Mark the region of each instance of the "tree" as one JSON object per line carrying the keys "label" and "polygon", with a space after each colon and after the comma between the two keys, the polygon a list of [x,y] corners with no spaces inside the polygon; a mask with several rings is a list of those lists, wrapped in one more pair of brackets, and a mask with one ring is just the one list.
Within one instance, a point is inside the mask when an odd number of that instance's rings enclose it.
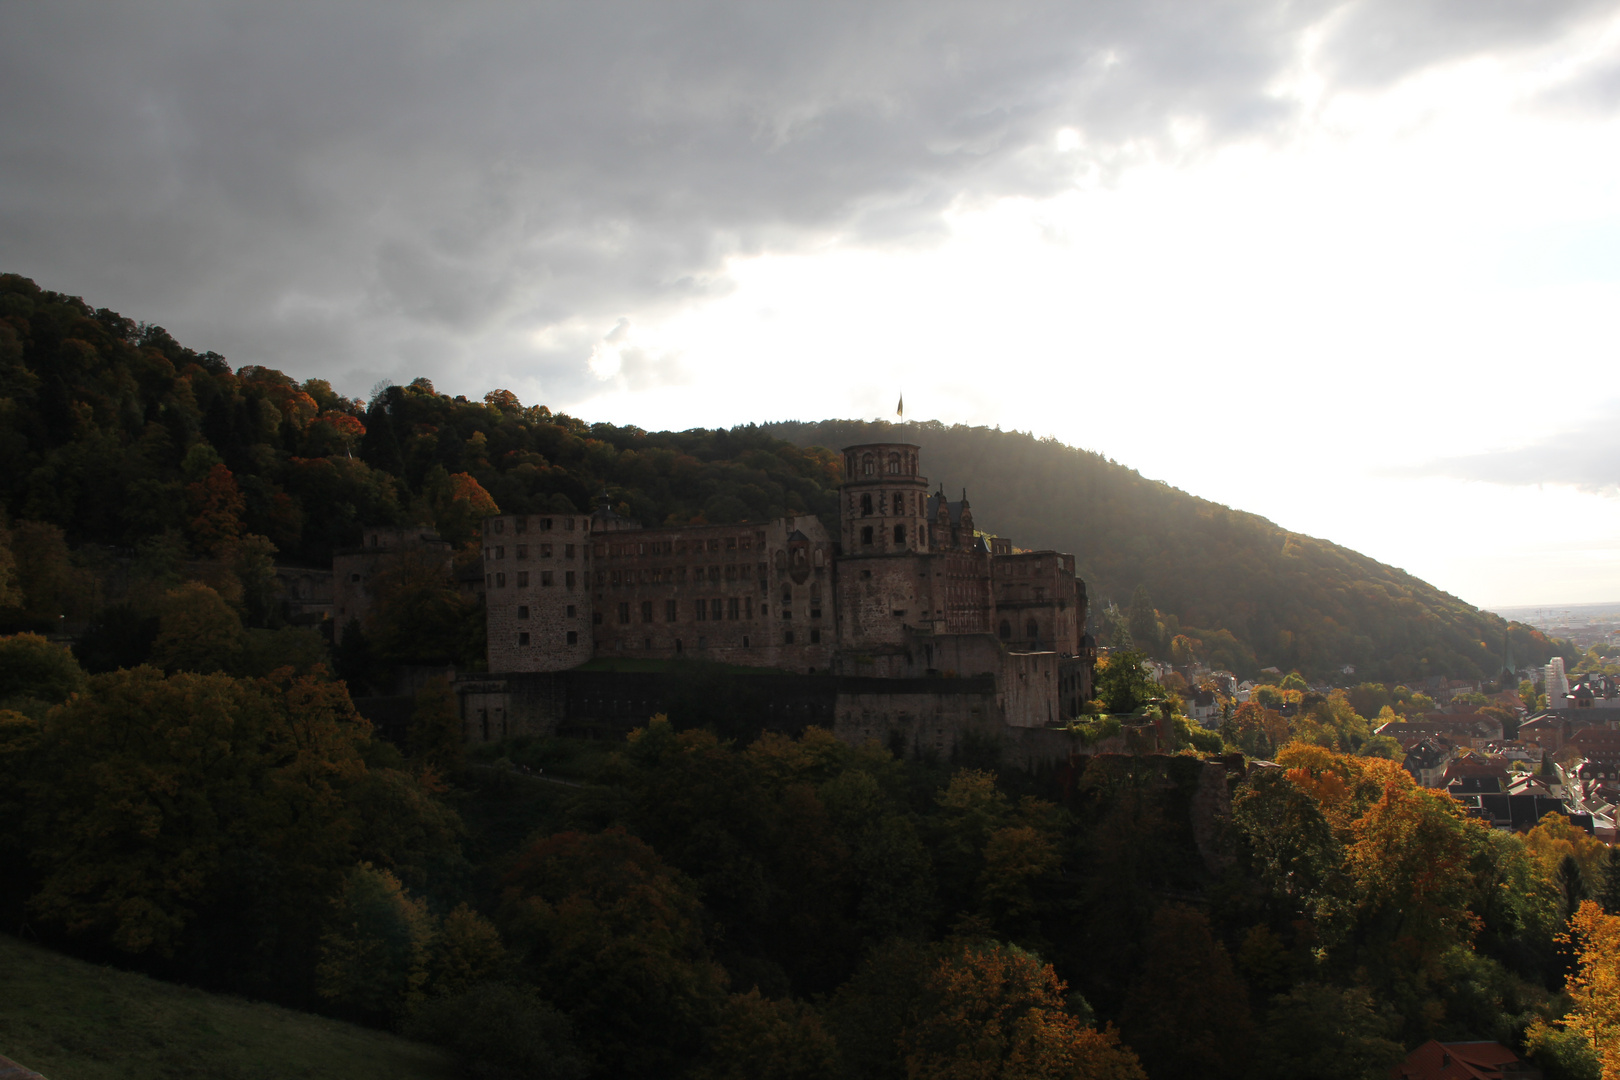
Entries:
{"label": "tree", "polygon": [[159,632],[153,647],[152,662],[171,672],[190,671],[209,673],[234,670],[243,648],[243,633],[240,618],[213,588],[198,582],[188,582],[166,593],[159,610]]}
{"label": "tree", "polygon": [[696,1080],[828,1080],[839,1075],[836,1044],[811,1006],[790,999],[770,1000],[754,988],[743,994],[731,994],[715,1028],[708,1034],[703,1062],[689,1074]]}
{"label": "tree", "polygon": [[57,704],[84,688],[87,678],[69,648],[32,632],[0,637],[0,707],[16,708],[24,701],[42,705]]}
{"label": "tree", "polygon": [[[1556,1027],[1581,1038],[1600,1065],[1602,1080],[1620,1078],[1620,917],[1606,914],[1598,904],[1586,900],[1579,905],[1562,940],[1575,951],[1575,967],[1566,978],[1565,990],[1573,1006]],[[1553,1049],[1561,1041],[1558,1029],[1538,1019],[1527,1033],[1527,1041],[1533,1050]]]}
{"label": "tree", "polygon": [[962,942],[949,949],[925,978],[915,1020],[900,1034],[907,1080],[1041,1080],[1063,1078],[1146,1080],[1135,1054],[1120,1044],[1111,1027],[1101,1030],[1083,1025],[1066,1007],[1066,985],[1048,965],[1018,948],[993,942]]}
{"label": "tree", "polygon": [[1133,592],[1131,604],[1127,616],[1127,627],[1136,647],[1144,649],[1151,655],[1160,655],[1164,650],[1163,642],[1164,628],[1154,607],[1145,584],[1138,584]]}
{"label": "tree", "polygon": [[189,518],[187,531],[199,551],[211,557],[221,557],[243,533],[242,519],[246,506],[234,475],[223,463],[214,463],[200,479],[188,485],[186,490]]}
{"label": "tree", "polygon": [[1132,650],[1113,652],[1100,667],[1096,677],[1094,693],[1111,712],[1124,713],[1135,711],[1154,697],[1162,696],[1162,688],[1151,679],[1145,667],[1146,654]]}
{"label": "tree", "polygon": [[448,1048],[457,1055],[468,1075],[483,1080],[583,1080],[590,1073],[588,1062],[575,1044],[570,1019],[531,988],[487,982],[425,1001],[409,1019],[407,1034]]}
{"label": "tree", "polygon": [[1152,1075],[1236,1077],[1245,1075],[1252,1034],[1246,989],[1238,978],[1223,946],[1213,938],[1206,917],[1185,905],[1165,904],[1154,915],[1146,946],[1146,961],[1127,997],[1120,1025]]}
{"label": "tree", "polygon": [[724,974],[707,956],[695,890],[644,843],[617,829],[595,834],[564,832],[536,841],[520,854],[506,880],[499,915],[504,937],[539,989],[573,1018],[586,1051],[610,1074],[631,1077],[665,1076],[693,1060],[701,1047],[701,1033],[717,1022],[723,1001]]}
{"label": "tree", "polygon": [[319,996],[348,1015],[375,1023],[401,1017],[423,998],[428,977],[429,959],[434,927],[424,901],[411,897],[394,875],[363,862],[350,871],[332,905],[332,927],[322,938],[316,973]]}
{"label": "tree", "polygon": [[442,775],[459,771],[463,763],[462,723],[456,709],[456,701],[447,677],[428,681],[417,694],[407,733],[407,746],[411,759],[419,765],[432,768]]}
{"label": "tree", "polygon": [[1265,1022],[1256,1045],[1256,1074],[1264,1080],[1292,1080],[1301,1076],[1318,1080],[1383,1080],[1404,1056],[1404,1047],[1392,1038],[1393,1023],[1368,991],[1361,987],[1343,988],[1308,982],[1272,999]]}

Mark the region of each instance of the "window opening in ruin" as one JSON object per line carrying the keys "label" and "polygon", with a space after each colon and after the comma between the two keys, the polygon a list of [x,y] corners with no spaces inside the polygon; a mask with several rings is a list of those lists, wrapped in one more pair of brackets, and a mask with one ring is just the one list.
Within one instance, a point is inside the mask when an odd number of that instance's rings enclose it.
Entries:
{"label": "window opening in ruin", "polygon": [[671,599],[665,601],[665,620],[668,622],[674,622],[678,620],[678,601]]}
{"label": "window opening in ruin", "polygon": [[900,474],[900,458],[898,453],[891,453],[889,456],[889,466],[888,470],[890,474]]}
{"label": "window opening in ruin", "polygon": [[593,625],[601,625],[603,622],[603,614],[599,610],[593,613],[592,622],[593,620]]}
{"label": "window opening in ruin", "polygon": [[[570,559],[574,559],[575,555],[575,544],[567,544],[565,547],[565,558]],[[547,553],[549,556],[549,549]]]}
{"label": "window opening in ruin", "polygon": [[520,605],[517,609],[517,617],[520,619],[529,619],[529,607],[525,605]]}
{"label": "window opening in ruin", "polygon": [[906,525],[900,524],[893,527],[893,539],[895,544],[904,544],[906,539]]}
{"label": "window opening in ruin", "polygon": [[734,551],[737,547],[737,538],[734,536],[728,536],[725,540],[725,549],[728,551]]}
{"label": "window opening in ruin", "polygon": [[682,653],[683,649],[683,643],[681,639],[676,639],[675,644],[675,650],[678,655]]}
{"label": "window opening in ruin", "polygon": [[788,630],[784,632],[784,644],[790,645],[794,644],[794,635],[792,630]]}
{"label": "window opening in ruin", "polygon": [[575,586],[575,571],[567,571],[565,577],[567,589],[572,590]]}
{"label": "window opening in ruin", "polygon": [[494,523],[495,525],[495,533],[502,533],[504,530],[504,522],[498,519]]}
{"label": "window opening in ruin", "polygon": [[571,618],[577,617],[576,616],[577,609],[575,605],[566,605],[566,617]]}
{"label": "window opening in ruin", "polygon": [[742,640],[742,645],[745,649],[750,647],[749,637],[745,635]]}
{"label": "window opening in ruin", "polygon": [[707,601],[704,599],[699,599],[695,601],[695,617],[697,621],[706,621],[707,617]]}
{"label": "window opening in ruin", "polygon": [[1033,640],[1039,638],[1039,630],[1037,622],[1031,619],[1026,622],[1026,638]]}
{"label": "window opening in ruin", "polygon": [[530,634],[527,632],[520,632],[518,635],[518,645],[521,647],[527,647],[530,643]]}
{"label": "window opening in ruin", "polygon": [[873,512],[872,496],[868,493],[860,495],[860,511],[863,516],[870,516]]}
{"label": "window opening in ruin", "polygon": [[548,531],[552,529],[553,525],[553,519],[548,517],[549,518],[542,518],[540,523],[542,531]]}
{"label": "window opening in ruin", "polygon": [[630,608],[628,602],[620,602],[618,605],[618,620],[620,624],[628,624],[630,621]]}
{"label": "window opening in ruin", "polygon": [[904,514],[905,510],[903,493],[894,493],[892,497],[892,513],[897,516]]}
{"label": "window opening in ruin", "polygon": [[504,546],[497,546],[495,550],[495,555],[496,559],[505,559],[505,551]]}
{"label": "window opening in ruin", "polygon": [[1006,620],[1002,620],[1000,624],[998,633],[1001,640],[1006,641],[1011,640],[1012,633],[1010,623]]}
{"label": "window opening in ruin", "polygon": [[782,591],[782,602],[785,604],[790,604],[792,599],[791,586],[784,585]]}
{"label": "window opening in ruin", "polygon": [[862,457],[862,471],[863,475],[870,476],[874,474],[875,470],[874,458],[869,454]]}
{"label": "window opening in ruin", "polygon": [[529,583],[529,572],[525,571],[521,571],[517,573],[517,585],[520,587],[526,587]]}
{"label": "window opening in ruin", "polygon": [[812,628],[810,632],[810,644],[820,644],[820,630],[816,628]]}
{"label": "window opening in ruin", "polygon": [[641,618],[644,623],[651,623],[653,620],[653,603],[650,599],[641,602]]}
{"label": "window opening in ruin", "polygon": [[578,632],[570,630],[571,631],[567,631],[566,642],[569,645],[578,645]]}
{"label": "window opening in ruin", "polygon": [[516,558],[521,559],[528,559],[528,549],[527,545],[518,545],[516,551]]}
{"label": "window opening in ruin", "polygon": [[504,587],[506,583],[505,580],[506,575],[503,573],[498,573],[495,575],[496,579],[496,587]]}
{"label": "window opening in ruin", "polygon": [[740,602],[738,597],[731,597],[727,599],[727,619],[734,621],[740,618]]}
{"label": "window opening in ruin", "polygon": [[713,621],[718,621],[722,619],[723,605],[723,598],[712,598],[711,605],[711,617]]}
{"label": "window opening in ruin", "polygon": [[[861,533],[861,544],[870,546],[873,542],[873,526],[863,526]],[[863,572],[863,576],[869,576],[869,571]]]}
{"label": "window opening in ruin", "polygon": [[526,533],[527,517],[519,517],[515,519],[514,530],[517,534],[522,534]]}

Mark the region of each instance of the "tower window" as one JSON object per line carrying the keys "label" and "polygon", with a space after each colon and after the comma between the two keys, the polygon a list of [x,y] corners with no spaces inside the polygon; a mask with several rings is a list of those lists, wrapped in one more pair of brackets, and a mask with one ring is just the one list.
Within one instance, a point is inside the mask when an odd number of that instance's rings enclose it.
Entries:
{"label": "tower window", "polygon": [[570,630],[571,631],[567,631],[566,642],[569,645],[578,645],[578,632]]}
{"label": "tower window", "polygon": [[518,645],[521,647],[527,647],[530,643],[530,634],[527,632],[522,632],[518,634]]}
{"label": "tower window", "polygon": [[521,571],[517,573],[517,585],[521,587],[525,587],[529,585],[529,571]]}
{"label": "tower window", "polygon": [[517,618],[522,619],[527,619],[530,617],[529,612],[529,607],[525,605],[520,605],[517,610]]}
{"label": "tower window", "polygon": [[678,618],[678,601],[671,599],[665,601],[665,618],[667,622],[675,622]]}
{"label": "tower window", "polygon": [[653,621],[653,601],[647,600],[641,602],[641,615],[643,623],[649,623]]}
{"label": "tower window", "polygon": [[794,644],[794,634],[792,630],[788,630],[784,632],[784,644],[790,645]]}
{"label": "tower window", "polygon": [[893,539],[895,544],[904,544],[906,539],[906,526],[902,524],[896,524],[893,529]]}
{"label": "tower window", "polygon": [[873,511],[873,505],[872,498],[870,493],[861,494],[860,501],[860,511],[863,516],[870,516]]}
{"label": "tower window", "polygon": [[812,628],[810,631],[810,644],[819,644],[820,642],[821,630]]}
{"label": "tower window", "polygon": [[892,513],[897,516],[905,513],[904,500],[903,494],[897,492],[892,495]]}
{"label": "tower window", "polygon": [[873,457],[869,454],[863,457],[862,464],[862,471],[863,475],[870,476],[874,474],[875,469]]}
{"label": "tower window", "polygon": [[899,474],[901,467],[899,453],[891,453],[889,456],[888,470],[890,474]]}
{"label": "tower window", "polygon": [[871,545],[873,542],[873,526],[863,526],[861,532],[861,543],[864,545]]}
{"label": "tower window", "polygon": [[618,621],[621,625],[630,623],[630,607],[628,602],[620,602],[618,605]]}

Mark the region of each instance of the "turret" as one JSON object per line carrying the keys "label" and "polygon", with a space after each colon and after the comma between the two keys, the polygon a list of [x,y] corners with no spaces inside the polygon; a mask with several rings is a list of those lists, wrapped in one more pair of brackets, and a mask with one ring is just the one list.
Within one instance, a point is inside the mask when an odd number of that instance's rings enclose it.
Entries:
{"label": "turret", "polygon": [[919,446],[883,443],[854,446],[844,449],[844,483],[841,490],[842,551],[847,556],[928,552],[927,479],[919,474]]}

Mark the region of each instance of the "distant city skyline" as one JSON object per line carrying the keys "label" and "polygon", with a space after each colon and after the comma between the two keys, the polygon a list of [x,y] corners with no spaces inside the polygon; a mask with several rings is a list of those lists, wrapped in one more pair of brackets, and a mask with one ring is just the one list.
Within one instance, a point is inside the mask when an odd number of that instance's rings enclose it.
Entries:
{"label": "distant city skyline", "polygon": [[12,103],[0,134],[0,268],[167,329],[189,347],[329,381],[349,396],[420,376],[470,398],[495,388],[590,419],[674,429],[790,419],[890,417],[903,387],[907,417],[1026,430],[1096,451],[1187,491],[1364,552],[1482,607],[1537,605],[1549,597],[1620,597],[1620,452],[1612,315],[1620,301],[1620,1],[1505,6],[1403,2],[1138,6],[1073,3],[764,8],[742,4],[458,5],[453,11],[367,0],[315,9],[159,3],[12,5],[0,13],[0,89]]}

